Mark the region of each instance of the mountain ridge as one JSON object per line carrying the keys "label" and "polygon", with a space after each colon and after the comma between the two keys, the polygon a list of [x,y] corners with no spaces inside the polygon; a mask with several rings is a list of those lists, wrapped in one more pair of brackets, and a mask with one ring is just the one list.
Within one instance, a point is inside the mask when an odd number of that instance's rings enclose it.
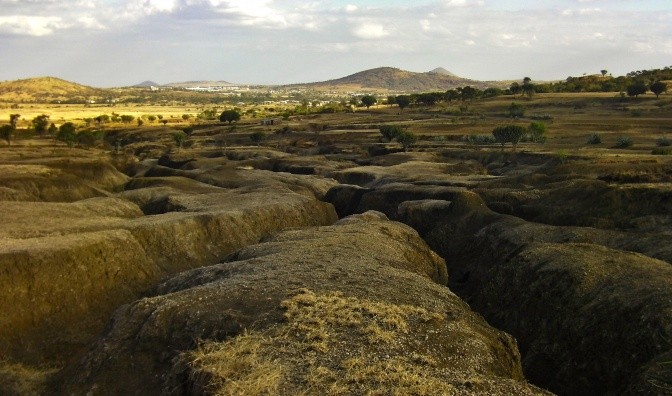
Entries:
{"label": "mountain ridge", "polygon": [[473,80],[457,76],[443,68],[438,68],[428,72],[413,72],[393,67],[380,67],[362,71],[340,78],[320,82],[284,85],[299,87],[303,86],[313,88],[325,88],[348,87],[354,89],[371,89],[402,92],[417,92],[440,91],[467,85],[482,89],[489,87],[503,85],[492,82]]}

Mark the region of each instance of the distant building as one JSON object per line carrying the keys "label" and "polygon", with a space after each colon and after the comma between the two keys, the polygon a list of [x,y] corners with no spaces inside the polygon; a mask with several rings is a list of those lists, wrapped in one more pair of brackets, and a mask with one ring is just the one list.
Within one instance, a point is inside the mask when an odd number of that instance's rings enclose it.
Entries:
{"label": "distant building", "polygon": [[263,119],[260,121],[260,125],[264,126],[277,125],[281,123],[281,119],[279,118],[271,118],[269,119]]}

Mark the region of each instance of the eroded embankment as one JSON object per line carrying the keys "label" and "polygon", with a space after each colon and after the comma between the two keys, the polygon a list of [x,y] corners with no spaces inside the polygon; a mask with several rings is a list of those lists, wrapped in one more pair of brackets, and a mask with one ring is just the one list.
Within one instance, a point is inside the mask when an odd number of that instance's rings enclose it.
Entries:
{"label": "eroded embankment", "polygon": [[582,236],[554,227],[525,222],[517,218],[492,212],[478,196],[472,193],[464,193],[453,201],[449,208],[426,236],[427,243],[447,260],[451,274],[450,287],[466,300],[493,325],[515,335],[519,342],[526,374],[531,381],[561,394],[603,394],[607,393],[662,394],[671,390],[672,371],[666,365],[672,350],[672,266],[668,263],[639,254],[609,248],[581,240]]}
{"label": "eroded embankment", "polygon": [[[67,359],[99,333],[115,308],[132,300],[165,277],[184,270],[214,263],[241,248],[283,229],[289,228],[331,224],[337,219],[332,205],[318,201],[310,189],[311,181],[292,182],[302,177],[285,175],[257,177],[254,171],[227,171],[227,179],[244,187],[224,188],[208,186],[190,179],[172,177],[135,180],[133,188],[114,198],[94,198],[71,203],[37,202],[6,202],[9,212],[0,227],[0,289],[0,354],[4,360],[29,364],[54,363]],[[59,172],[49,175],[57,185]],[[218,170],[213,169],[209,177],[216,179]],[[66,179],[77,178],[77,173],[68,173]],[[326,182],[315,180],[316,185]]]}
{"label": "eroded embankment", "polygon": [[380,213],[373,212],[342,220],[333,226],[286,231],[237,253],[229,262],[184,272],[157,287],[151,295],[119,309],[105,333],[80,362],[66,369],[60,377],[63,393],[90,394],[183,394],[190,393],[245,394],[269,392],[273,394],[362,394],[394,391],[401,395],[420,394],[543,394],[523,381],[515,341],[504,333],[492,328],[443,285],[446,281],[445,262],[435,255],[411,228],[388,220]]}
{"label": "eroded embankment", "polygon": [[[451,276],[449,286],[496,327],[509,332],[519,339],[525,372],[534,383],[562,394],[669,394],[672,390],[672,372],[668,363],[672,354],[672,247],[669,243],[669,187],[659,184],[619,185],[588,178],[595,172],[613,171],[616,166],[579,169],[582,174],[572,176],[568,167],[563,174],[548,177],[565,165],[539,158],[531,169],[512,163],[499,165],[504,176],[465,180],[463,175],[425,175],[440,165],[426,166],[419,162],[404,165],[364,167],[339,172],[342,180],[360,185],[342,185],[332,188],[325,197],[343,215],[375,209],[416,228],[434,250],[446,259]],[[522,218],[493,212],[491,208],[548,223],[533,223]],[[416,176],[402,172],[416,167],[425,168]],[[624,225],[628,229],[614,229],[614,225]],[[657,175],[662,163],[651,171]],[[601,228],[581,227],[576,225],[593,225]],[[477,191],[483,198],[467,190]]]}

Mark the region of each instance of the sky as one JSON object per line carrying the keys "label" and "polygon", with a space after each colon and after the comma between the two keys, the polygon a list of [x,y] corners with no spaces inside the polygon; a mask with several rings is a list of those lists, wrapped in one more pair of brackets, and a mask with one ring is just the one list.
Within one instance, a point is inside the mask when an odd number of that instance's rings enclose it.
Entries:
{"label": "sky", "polygon": [[69,0],[0,0],[0,81],[43,76],[52,76],[96,87],[129,86],[148,80],[163,83],[202,80],[223,80],[240,84],[280,84],[321,81],[341,77],[371,68],[387,66],[421,73],[442,66],[461,77],[481,80],[513,80],[528,76],[537,81],[563,79],[607,70],[615,76],[632,71],[672,66],[672,0],[421,0],[412,1],[390,0]]}

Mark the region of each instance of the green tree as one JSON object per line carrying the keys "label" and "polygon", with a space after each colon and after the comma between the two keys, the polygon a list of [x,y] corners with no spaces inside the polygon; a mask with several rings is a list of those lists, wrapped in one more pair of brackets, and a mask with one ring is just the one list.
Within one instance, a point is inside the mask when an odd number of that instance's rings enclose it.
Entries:
{"label": "green tree", "polygon": [[396,104],[396,96],[392,95],[388,95],[386,100],[386,104],[391,105],[389,106]]}
{"label": "green tree", "polygon": [[606,69],[604,69],[600,71],[602,75],[602,77],[605,77],[608,72]]}
{"label": "green tree", "polygon": [[241,116],[239,112],[235,110],[225,110],[221,113],[219,118],[221,122],[228,122],[230,125],[232,122],[236,122],[240,120]]}
{"label": "green tree", "polygon": [[183,114],[182,117],[182,119],[186,121],[187,120],[189,120],[191,116],[188,114]]}
{"label": "green tree", "polygon": [[524,94],[528,96],[528,97],[532,97],[535,92],[536,89],[534,84],[530,83],[525,83],[527,84],[523,84],[521,88]]}
{"label": "green tree", "polygon": [[460,93],[455,89],[450,89],[445,92],[444,97],[449,103],[453,101],[454,100],[458,100],[460,97]]}
{"label": "green tree", "polygon": [[661,93],[666,92],[667,88],[666,84],[660,81],[655,81],[657,82],[652,83],[649,88],[656,96],[657,99]]}
{"label": "green tree", "polygon": [[14,129],[11,125],[4,125],[0,126],[0,138],[6,140],[8,145],[11,145],[11,140],[13,135]]}
{"label": "green tree", "polygon": [[58,129],[54,123],[51,123],[51,124],[48,129],[49,134],[55,136],[58,131]]}
{"label": "green tree", "polygon": [[407,95],[400,95],[396,97],[396,103],[399,107],[402,112],[406,107],[410,106],[410,97]]}
{"label": "green tree", "polygon": [[417,138],[413,133],[405,131],[402,131],[401,133],[396,136],[396,141],[400,143],[405,151],[409,151],[408,150],[417,140]]}
{"label": "green tree", "polygon": [[375,96],[371,95],[364,95],[361,99],[361,103],[368,109],[373,105],[377,103],[377,99]]}
{"label": "green tree", "polygon": [[418,95],[418,101],[427,106],[432,106],[438,102],[439,101],[443,99],[444,95],[443,93],[435,92],[430,92],[426,93],[422,93]]}
{"label": "green tree", "polygon": [[154,115],[148,115],[147,118],[148,121],[152,122],[156,121],[157,117]]}
{"label": "green tree", "polygon": [[492,133],[496,141],[502,145],[502,151],[506,143],[512,143],[514,153],[517,145],[524,135],[526,130],[524,127],[516,125],[507,125],[505,126],[500,126],[495,128]]}
{"label": "green tree", "polygon": [[47,130],[49,126],[49,116],[44,114],[43,114],[33,118],[32,123],[34,129],[36,133],[41,134],[39,135],[43,134],[48,131]]}
{"label": "green tree", "polygon": [[629,85],[628,86],[626,90],[627,90],[627,95],[632,97],[633,95],[636,99],[640,94],[645,94],[647,90],[647,87],[643,82],[639,81],[635,81],[635,82]]}
{"label": "green tree", "polygon": [[469,100],[473,100],[477,95],[479,91],[479,90],[476,89],[470,86],[466,86],[461,88],[460,93],[462,101]]}
{"label": "green tree", "polygon": [[68,147],[73,147],[77,139],[76,129],[75,125],[71,122],[66,122],[59,127],[58,132],[56,136],[56,139],[63,142],[67,144]]}

